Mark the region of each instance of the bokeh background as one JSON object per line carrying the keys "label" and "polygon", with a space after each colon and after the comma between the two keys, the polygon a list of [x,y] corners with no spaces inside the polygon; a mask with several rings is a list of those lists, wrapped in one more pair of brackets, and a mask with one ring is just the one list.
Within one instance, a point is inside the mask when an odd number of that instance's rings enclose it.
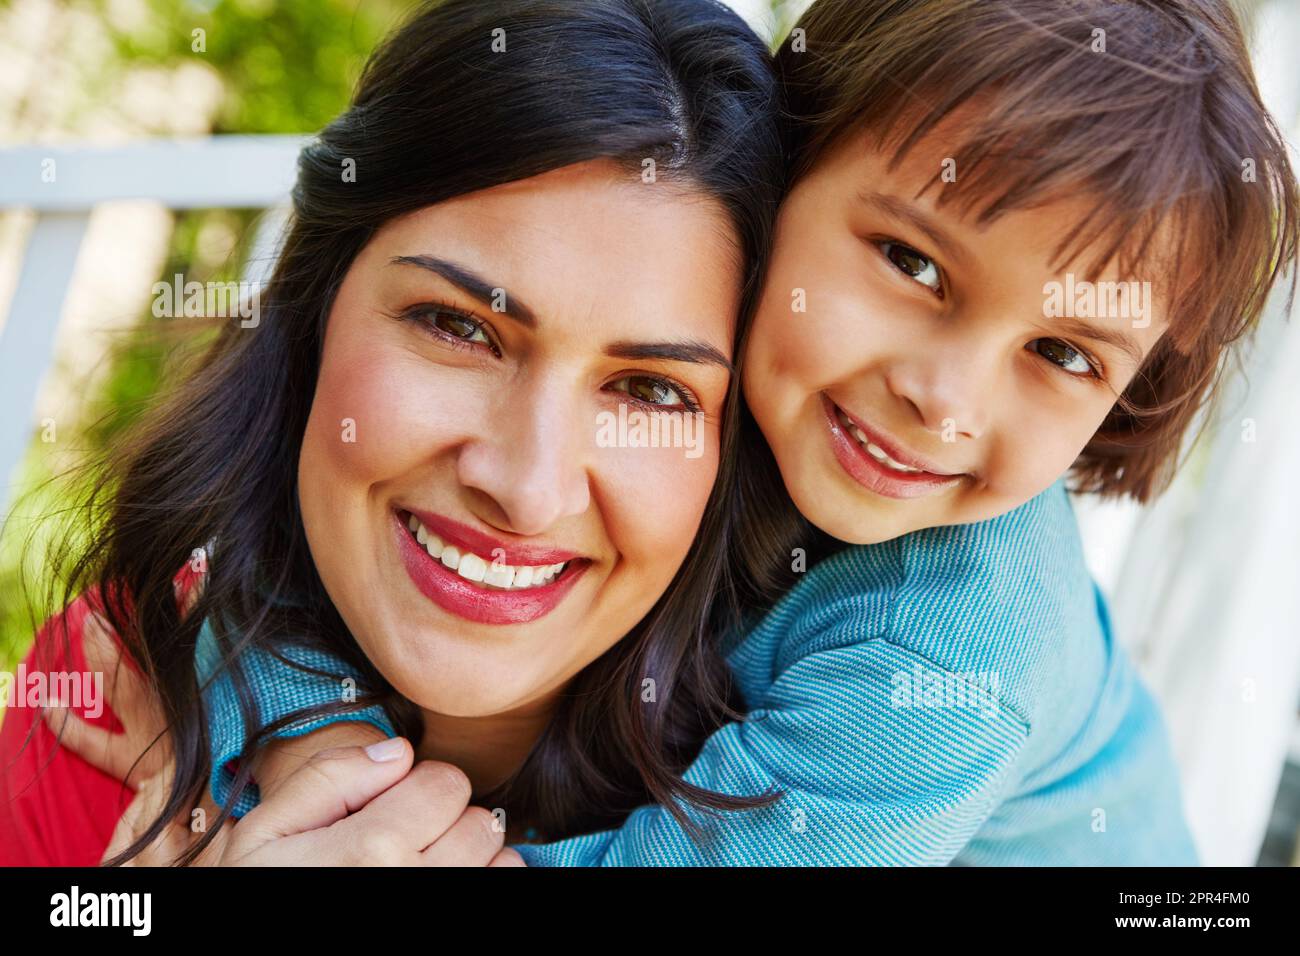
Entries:
{"label": "bokeh background", "polygon": [[[0,670],[12,670],[29,647],[33,626],[19,579],[43,587],[50,514],[68,506],[55,477],[113,440],[158,390],[172,344],[149,311],[153,282],[181,273],[187,281],[258,279],[271,263],[297,144],[343,109],[367,52],[414,4],[414,0],[0,0],[0,532]],[[1300,327],[1277,295],[1230,391],[1168,494],[1150,508],[1076,501],[1091,568],[1110,599],[1117,633],[1163,704],[1179,761],[1190,821],[1204,862],[1233,865],[1300,864],[1300,569]],[[1241,0],[1264,100],[1294,143],[1300,107],[1300,0]],[[731,4],[766,38],[782,38],[810,0],[732,0]],[[58,183],[43,182],[39,171],[48,158],[57,163]],[[190,334],[177,322],[172,339]]]}

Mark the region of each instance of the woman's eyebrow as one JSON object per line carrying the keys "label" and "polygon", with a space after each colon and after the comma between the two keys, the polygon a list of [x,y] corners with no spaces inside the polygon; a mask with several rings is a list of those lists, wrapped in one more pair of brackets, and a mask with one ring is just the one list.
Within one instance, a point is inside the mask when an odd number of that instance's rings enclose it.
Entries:
{"label": "woman's eyebrow", "polygon": [[[414,265],[437,274],[487,306],[514,318],[528,328],[536,328],[537,321],[533,311],[517,299],[505,294],[501,286],[494,285],[465,267],[440,258],[424,255],[394,256],[390,261],[394,264]],[[733,365],[719,349],[709,343],[700,341],[670,342],[640,342],[620,341],[609,344],[604,350],[608,356],[633,360],[654,359],[720,366],[730,372],[734,371]]]}
{"label": "woman's eyebrow", "polygon": [[439,275],[469,295],[477,299],[494,312],[507,315],[531,330],[537,326],[535,314],[522,302],[513,296],[505,293],[504,287],[489,282],[467,268],[443,259],[425,255],[394,256],[390,261],[391,264],[414,265]]}
{"label": "woman's eyebrow", "polygon": [[617,341],[606,346],[604,350],[608,356],[632,360],[654,359],[701,364],[712,364],[723,368],[729,372],[734,372],[734,365],[721,351],[711,344],[701,341],[661,342],[643,342]]}

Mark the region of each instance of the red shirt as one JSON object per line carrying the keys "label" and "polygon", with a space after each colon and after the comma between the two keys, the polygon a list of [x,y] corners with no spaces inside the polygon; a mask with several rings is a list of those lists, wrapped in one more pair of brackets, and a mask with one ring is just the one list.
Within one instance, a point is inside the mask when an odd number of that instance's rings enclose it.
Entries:
{"label": "red shirt", "polygon": [[[5,709],[0,730],[0,866],[98,866],[116,824],[135,792],[61,745],[41,717],[41,708],[27,706],[27,688],[14,681],[12,704]],[[82,644],[82,628],[91,608],[84,594],[42,628],[24,662],[27,673],[84,672],[86,668]],[[86,708],[69,701],[68,706],[88,723],[121,733],[122,727],[104,700],[98,717],[87,716]],[[68,623],[67,647],[60,629],[53,626],[60,617]]]}

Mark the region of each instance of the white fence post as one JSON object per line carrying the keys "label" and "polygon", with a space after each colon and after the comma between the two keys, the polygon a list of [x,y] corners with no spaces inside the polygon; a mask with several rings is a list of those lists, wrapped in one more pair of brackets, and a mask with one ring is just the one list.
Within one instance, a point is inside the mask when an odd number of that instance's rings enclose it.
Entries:
{"label": "white fence post", "polygon": [[[188,140],[150,141],[109,148],[31,146],[0,150],[0,208],[33,208],[38,214],[36,227],[27,246],[15,295],[0,337],[0,526],[11,506],[15,469],[23,458],[35,426],[32,413],[41,382],[52,361],[61,314],[91,211],[98,203],[120,199],[150,199],[175,210],[213,208],[282,209],[295,179],[297,156],[307,138],[300,136],[223,136]],[[254,255],[260,257],[250,268],[267,269],[266,257],[273,255],[282,211],[269,214]]]}
{"label": "white fence post", "polygon": [[49,212],[39,215],[29,241],[11,309],[0,336],[0,514],[7,508],[16,469],[23,457],[32,433],[31,414],[44,374],[52,362],[55,339],[66,295],[89,218],[88,212]]}

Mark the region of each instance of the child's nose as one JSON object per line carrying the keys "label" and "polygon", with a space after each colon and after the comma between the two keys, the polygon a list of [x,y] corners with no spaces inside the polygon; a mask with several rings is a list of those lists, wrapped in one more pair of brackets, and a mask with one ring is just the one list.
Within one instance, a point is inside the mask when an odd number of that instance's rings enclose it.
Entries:
{"label": "child's nose", "polygon": [[901,361],[895,364],[887,375],[890,390],[910,406],[919,424],[947,441],[955,441],[958,436],[978,440],[987,430],[988,409],[992,401],[995,375],[982,370],[978,361],[972,361],[970,352],[959,356],[957,348],[931,352],[924,360]]}

